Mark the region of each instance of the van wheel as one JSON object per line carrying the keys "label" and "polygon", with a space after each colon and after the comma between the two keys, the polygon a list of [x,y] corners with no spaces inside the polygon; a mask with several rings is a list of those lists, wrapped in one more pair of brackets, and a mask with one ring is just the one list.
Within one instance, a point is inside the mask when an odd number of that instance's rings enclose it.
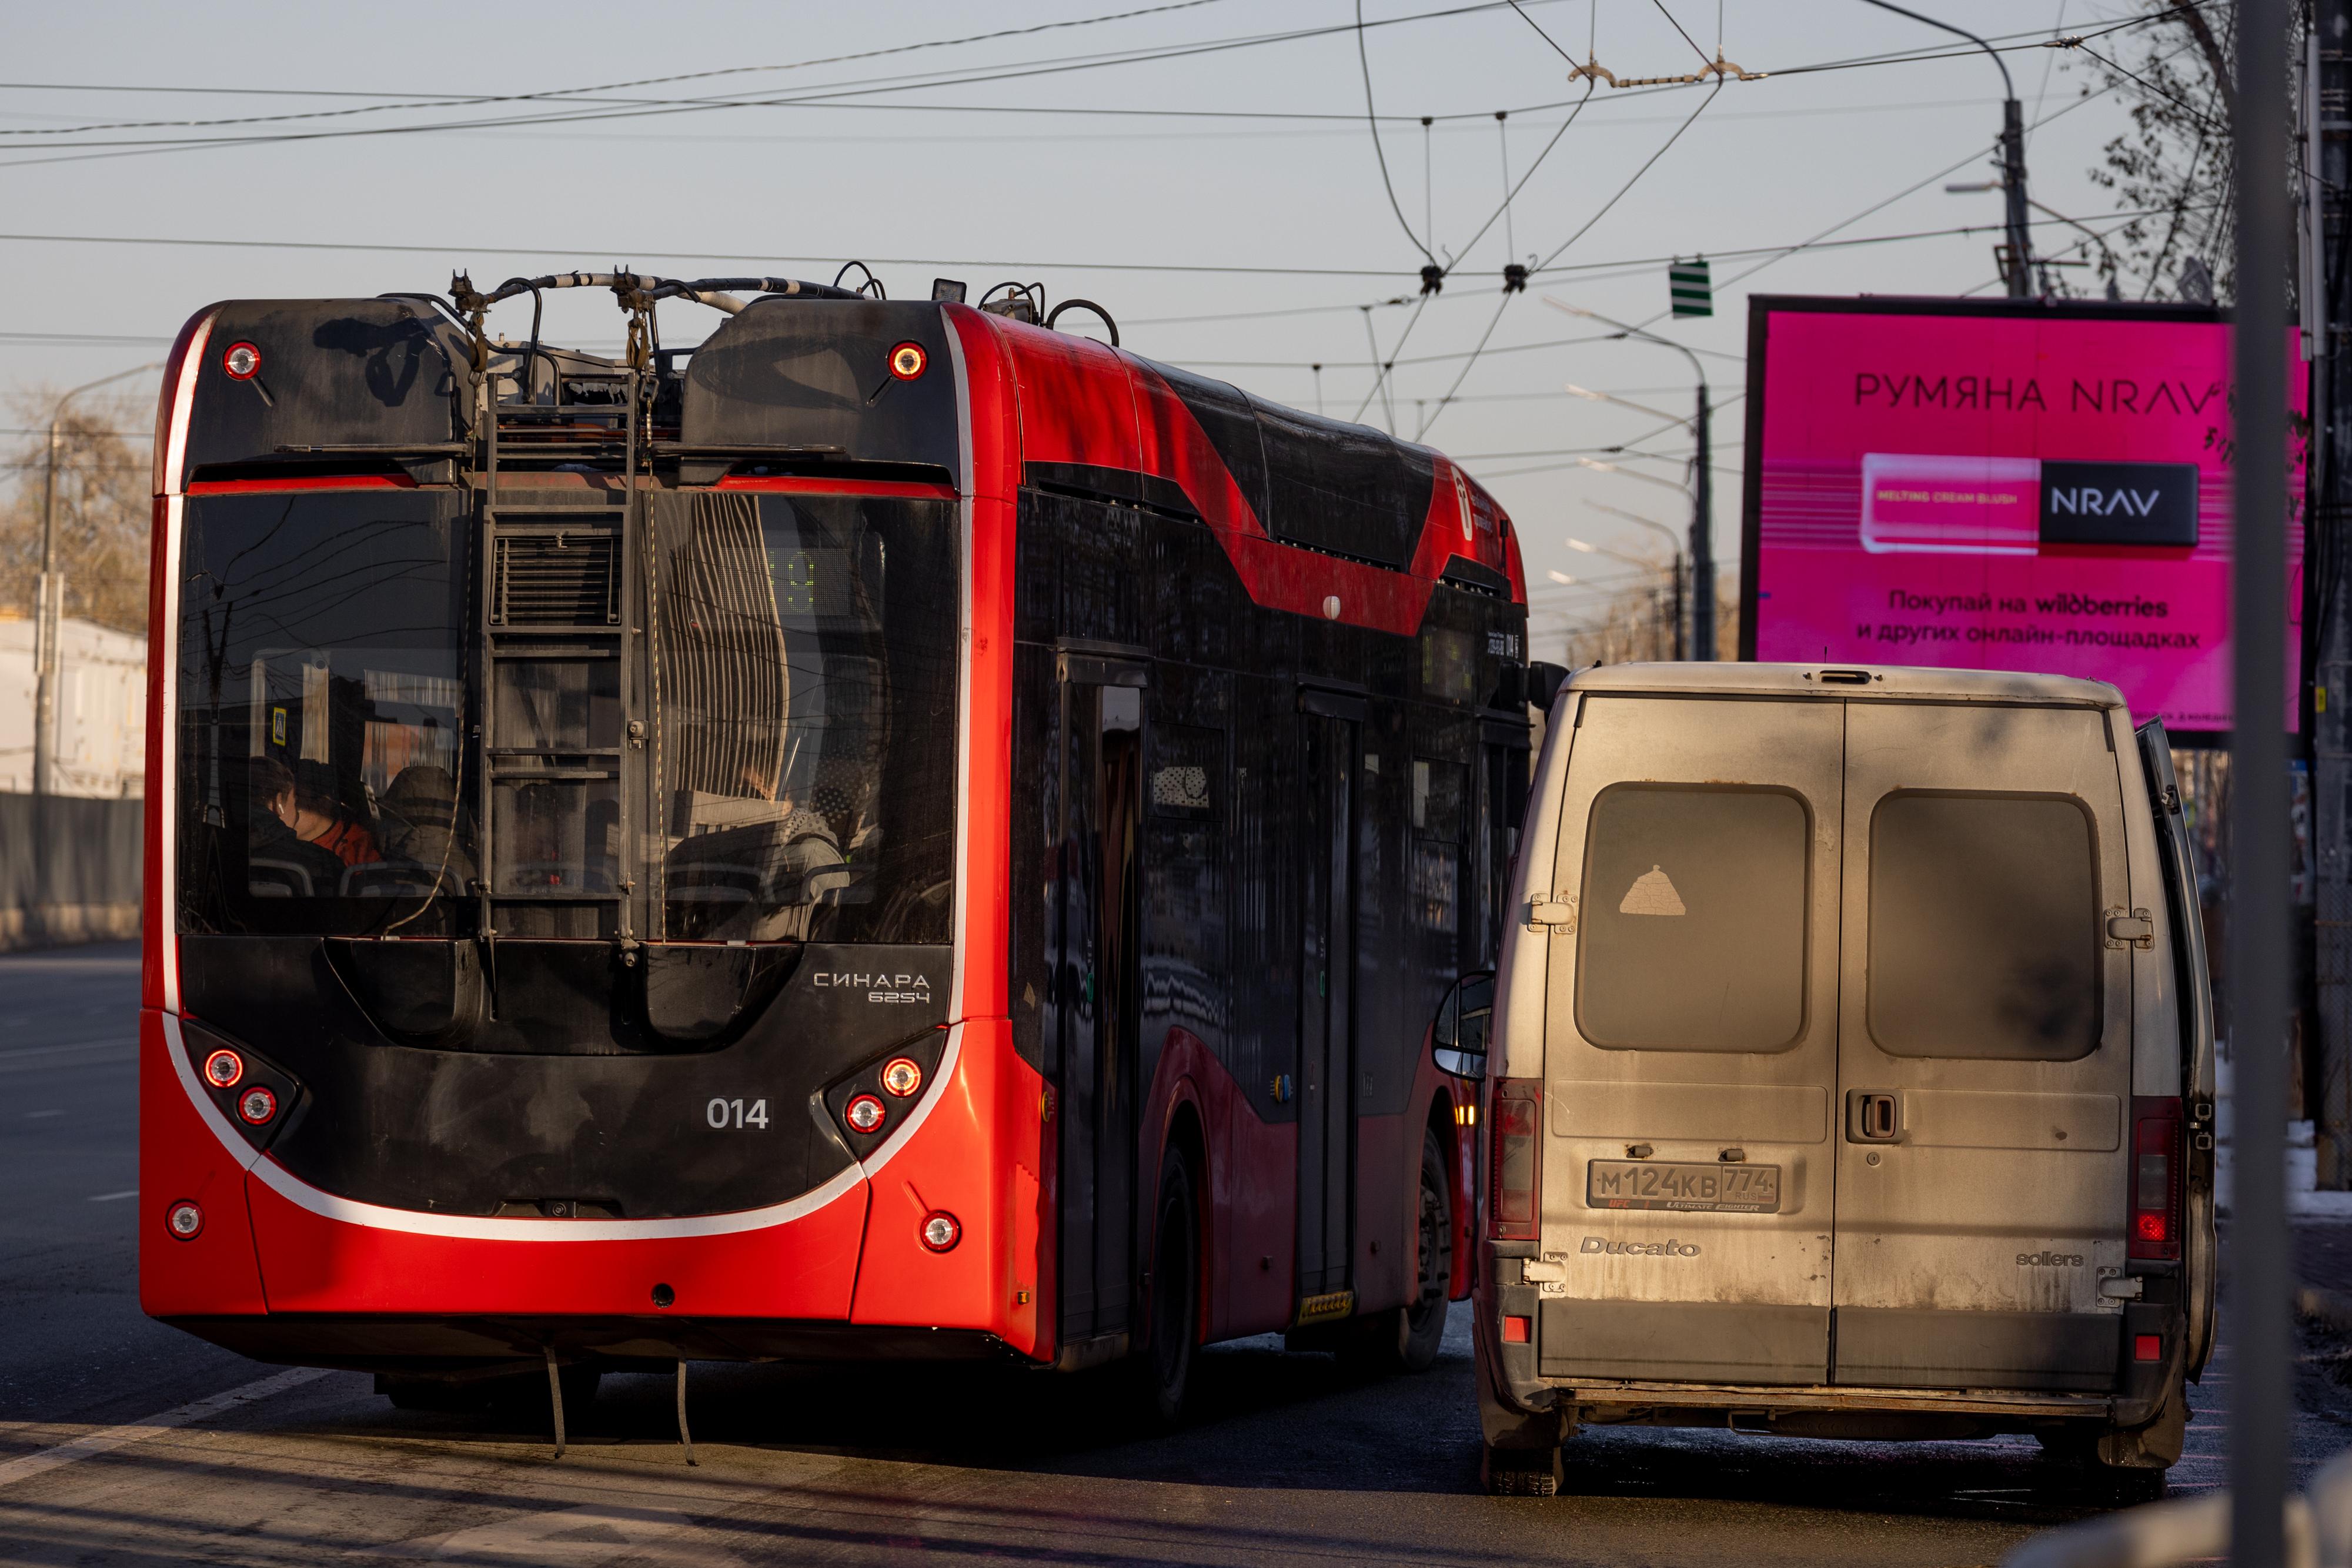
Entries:
{"label": "van wheel", "polygon": [[2168,1470],[2158,1469],[2115,1467],[2094,1463],[2089,1469],[2089,1490],[2095,1501],[2105,1506],[2126,1508],[2159,1500],[2168,1493]]}
{"label": "van wheel", "polygon": [[1562,1462],[1559,1448],[1499,1448],[1492,1444],[1482,1444],[1482,1485],[1490,1495],[1549,1497],[1557,1495],[1562,1479]]}
{"label": "van wheel", "polygon": [[1149,1343],[1136,1365],[1144,1385],[1142,1405],[1149,1418],[1159,1427],[1173,1427],[1181,1416],[1199,1333],[1199,1229],[1193,1180],[1188,1159],[1180,1148],[1171,1147],[1164,1157],[1160,1174],[1150,1273],[1147,1288]]}
{"label": "van wheel", "polygon": [[1444,1156],[1433,1130],[1423,1131],[1416,1220],[1416,1255],[1419,1277],[1412,1303],[1368,1314],[1349,1323],[1339,1354],[1350,1369],[1366,1374],[1422,1373],[1433,1364],[1442,1343],[1451,1304],[1449,1298],[1453,1267],[1453,1218]]}

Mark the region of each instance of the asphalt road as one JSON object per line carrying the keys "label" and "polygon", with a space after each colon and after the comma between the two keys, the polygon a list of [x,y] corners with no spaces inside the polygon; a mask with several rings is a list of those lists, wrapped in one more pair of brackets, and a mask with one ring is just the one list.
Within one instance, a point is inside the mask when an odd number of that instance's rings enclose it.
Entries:
{"label": "asphalt road", "polygon": [[[698,1467],[678,1447],[667,1377],[612,1376],[555,1462],[539,1409],[484,1416],[395,1412],[354,1374],[283,1375],[147,1322],[137,1311],[135,1277],[134,953],[111,947],[0,958],[0,1564],[311,1563],[328,1561],[590,1564],[869,1563],[994,1559],[1089,1565],[1270,1563],[1990,1564],[2033,1530],[2090,1514],[2081,1477],[2024,1439],[1923,1445],[1855,1444],[1643,1429],[1588,1433],[1570,1445],[1568,1494],[1549,1500],[1481,1496],[1466,1322],[1458,1312],[1439,1365],[1423,1377],[1357,1382],[1322,1355],[1285,1355],[1275,1339],[1213,1348],[1200,1360],[1195,1407],[1172,1436],[1137,1431],[1101,1385],[1033,1374],[695,1365],[690,1409]],[[2295,1446],[2300,1473],[2352,1439],[2345,1346],[2307,1337]],[[2220,1483],[2227,1348],[2201,1387],[2176,1495]]]}

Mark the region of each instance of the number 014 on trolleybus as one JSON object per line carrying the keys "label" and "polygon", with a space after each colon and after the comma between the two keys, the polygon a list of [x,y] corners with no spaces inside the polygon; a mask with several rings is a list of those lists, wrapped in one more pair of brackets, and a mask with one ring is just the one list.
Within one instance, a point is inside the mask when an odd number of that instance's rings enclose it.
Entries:
{"label": "number 014 on trolleybus", "polygon": [[[489,294],[225,302],[194,317],[172,352],[158,423],[142,1091],[142,1300],[149,1313],[259,1359],[376,1371],[395,1400],[516,1369],[656,1367],[688,1360],[967,1354],[1075,1369],[1123,1359],[1172,1415],[1198,1344],[1277,1330],[1393,1364],[1425,1365],[1466,1279],[1469,1085],[1438,1070],[1424,1025],[1457,975],[1491,966],[1528,764],[1524,581],[1511,526],[1489,496],[1440,455],[1051,329],[1020,289],[980,308],[765,278],[673,282],[623,273],[518,279]],[[627,351],[604,359],[541,340],[544,293],[609,288],[625,319]],[[660,345],[661,300],[722,312],[698,347]]]}

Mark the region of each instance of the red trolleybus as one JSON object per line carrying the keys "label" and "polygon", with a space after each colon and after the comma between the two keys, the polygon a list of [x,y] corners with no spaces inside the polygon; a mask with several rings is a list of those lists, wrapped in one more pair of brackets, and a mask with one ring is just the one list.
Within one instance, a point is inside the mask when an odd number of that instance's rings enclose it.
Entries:
{"label": "red trolleybus", "polygon": [[[436,297],[227,302],[196,314],[173,350],[158,421],[142,1098],[142,1299],[149,1313],[261,1360],[376,1370],[396,1399],[468,1375],[757,1358],[1007,1356],[1071,1369],[1127,1358],[1172,1413],[1196,1344],[1272,1331],[1423,1365],[1466,1279],[1466,1088],[1432,1065],[1424,1028],[1456,974],[1491,965],[1527,767],[1524,580],[1510,524],[1488,496],[1440,455],[1052,329],[1017,291],[992,310],[788,283],[570,274]],[[626,320],[628,352],[604,359],[539,340],[541,292],[609,287]],[[691,351],[659,345],[655,304],[688,295],[727,314]],[[529,340],[493,336],[485,319],[501,300],[534,306]]]}

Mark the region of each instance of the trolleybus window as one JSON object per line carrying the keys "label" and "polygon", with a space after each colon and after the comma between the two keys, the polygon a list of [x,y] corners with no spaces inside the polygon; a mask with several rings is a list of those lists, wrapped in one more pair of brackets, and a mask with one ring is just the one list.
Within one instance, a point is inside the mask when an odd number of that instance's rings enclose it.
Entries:
{"label": "trolleybus window", "polygon": [[1870,1032],[1880,1048],[1895,1055],[2054,1061],[2079,1060],[2096,1047],[2099,1031],[2099,905],[2091,821],[2080,802],[2065,798],[1901,791],[1880,801],[1872,816],[1868,967]]}
{"label": "trolleybus window", "polygon": [[662,933],[667,940],[947,941],[952,874],[958,590],[954,503],[899,497],[706,492],[656,497],[654,643],[658,707],[655,762]]}
{"label": "trolleybus window", "polygon": [[1593,1044],[1608,1048],[1733,1051],[1776,1051],[1796,1043],[1803,1026],[1810,827],[1807,805],[1790,792],[1767,789],[1620,785],[1604,789],[1594,802],[1587,829],[1575,1012],[1579,1030]]}
{"label": "trolleybus window", "polygon": [[472,821],[462,808],[466,574],[457,499],[431,492],[199,496],[187,503],[180,582],[179,758],[180,918],[183,930],[362,934],[404,923],[415,935],[440,929],[446,909],[419,925],[420,904],[436,886],[459,891],[475,873]]}

